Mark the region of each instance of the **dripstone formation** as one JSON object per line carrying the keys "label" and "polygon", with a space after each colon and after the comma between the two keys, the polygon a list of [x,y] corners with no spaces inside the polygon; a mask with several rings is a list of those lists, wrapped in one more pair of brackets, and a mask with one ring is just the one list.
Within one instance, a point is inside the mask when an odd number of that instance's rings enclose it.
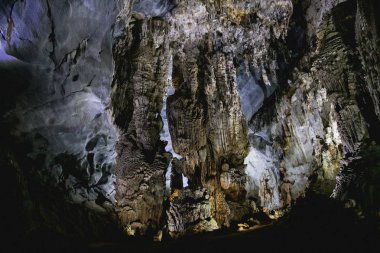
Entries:
{"label": "dripstone formation", "polygon": [[169,162],[169,154],[164,154],[164,145],[160,141],[159,134],[162,124],[159,114],[162,104],[162,99],[167,80],[168,66],[168,47],[166,41],[166,25],[161,19],[143,19],[137,15],[133,15],[125,37],[118,38],[114,48],[117,64],[113,87],[113,106],[116,122],[123,132],[116,147],[119,157],[116,167],[117,187],[116,202],[116,210],[123,226],[131,225],[133,229],[139,228],[142,234],[149,228],[155,230],[159,229],[159,222],[163,211],[163,203],[165,187],[165,171]]}
{"label": "dripstone formation", "polygon": [[376,11],[380,9],[377,0],[213,0],[121,0],[105,1],[15,0],[0,3],[0,83],[12,88],[1,96],[1,129],[0,161],[11,179],[13,193],[8,197],[20,208],[9,216],[14,220],[20,215],[23,228],[47,227],[63,234],[76,234],[83,238],[102,238],[122,232],[136,236],[164,234],[173,237],[231,227],[259,213],[276,220],[290,210],[297,200],[311,192],[335,198],[356,211],[359,216],[377,217],[380,211],[379,174],[380,134],[379,19]]}

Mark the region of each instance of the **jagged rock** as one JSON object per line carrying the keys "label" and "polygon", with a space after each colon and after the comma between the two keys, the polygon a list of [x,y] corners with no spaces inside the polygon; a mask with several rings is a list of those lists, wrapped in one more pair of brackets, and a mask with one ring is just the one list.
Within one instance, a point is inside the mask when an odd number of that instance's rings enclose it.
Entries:
{"label": "jagged rock", "polygon": [[191,190],[188,188],[179,191],[170,201],[170,206],[167,211],[168,221],[168,228],[169,232],[182,234],[189,233],[196,233],[208,231],[212,231],[219,228],[216,222],[212,216],[211,208],[210,197],[206,189],[201,189]]}
{"label": "jagged rock", "polygon": [[115,120],[122,132],[116,148],[118,153],[118,161],[116,165],[117,188],[116,197],[116,210],[120,218],[122,227],[131,225],[133,230],[138,230],[138,234],[144,234],[150,230],[156,231],[160,226],[159,222],[163,211],[163,202],[165,190],[165,171],[169,163],[168,157],[164,156],[164,147],[159,138],[159,134],[162,124],[159,114],[162,106],[162,99],[166,85],[168,61],[165,21],[157,18],[142,19],[138,16],[134,15],[125,29],[124,34],[118,37],[114,47],[114,52],[116,64],[116,71],[113,86],[113,104]]}
{"label": "jagged rock", "polygon": [[332,195],[335,199],[338,199],[345,203],[345,207],[355,209],[361,217],[369,216],[374,218],[380,209],[380,199],[378,182],[380,179],[380,166],[379,157],[380,147],[374,143],[363,143],[360,147],[358,146],[356,152],[352,158],[351,158],[349,163],[344,164],[342,169],[337,176],[337,184]]}
{"label": "jagged rock", "polygon": [[245,192],[241,190],[245,187],[246,183],[246,175],[244,170],[241,170],[232,168],[227,172],[225,172],[221,173],[220,178],[221,187],[226,195],[226,198],[237,202],[241,201],[245,199]]}
{"label": "jagged rock", "polygon": [[[376,153],[380,142],[379,65],[379,24],[376,11],[380,5],[374,0],[328,0],[324,1],[278,0],[228,0],[214,1],[192,0],[125,0],[103,1],[15,0],[0,3],[0,67],[1,83],[10,90],[2,90],[0,110],[0,157],[23,178],[17,181],[31,210],[49,226],[65,232],[71,223],[86,224],[87,230],[80,231],[76,225],[71,226],[78,234],[91,236],[99,231],[93,228],[113,221],[115,210],[122,230],[127,234],[135,236],[149,234],[160,240],[166,225],[173,236],[212,230],[230,226],[261,210],[275,220],[291,207],[296,200],[311,191],[334,197],[359,210],[361,214],[376,216],[379,210],[374,192],[378,181]],[[67,217],[61,214],[69,209]]]}
{"label": "jagged rock", "polygon": [[[173,10],[171,14],[166,17],[171,26],[170,37],[175,42],[173,48],[173,81],[176,91],[174,95],[168,98],[168,111],[169,127],[172,137],[174,150],[184,158],[182,171],[189,179],[190,185],[206,187],[210,193],[213,215],[219,225],[229,225],[228,218],[230,211],[225,199],[244,199],[244,180],[238,178],[239,183],[231,185],[226,184],[228,175],[244,178],[244,176],[232,173],[221,176],[221,165],[227,163],[231,166],[242,169],[244,158],[247,153],[247,127],[246,120],[240,108],[241,101],[246,105],[241,99],[245,91],[241,86],[238,91],[238,74],[234,62],[241,62],[248,58],[253,67],[257,69],[258,79],[262,79],[264,84],[276,83],[275,73],[269,81],[266,66],[274,73],[276,66],[264,59],[258,59],[269,51],[266,42],[272,38],[278,38],[282,36],[293,7],[289,1],[257,1],[253,2],[241,1],[220,3],[193,1],[185,2],[181,1]],[[251,22],[249,18],[256,15],[261,19],[257,22]],[[214,21],[209,23],[209,17],[214,17]],[[249,119],[253,114],[245,115]],[[279,14],[274,18],[273,13]]]}
{"label": "jagged rock", "polygon": [[[253,146],[250,158],[246,161],[249,173],[257,190],[253,195],[260,200],[260,205],[270,209],[283,208],[289,206],[292,201],[305,194],[306,189],[311,188],[315,191],[330,195],[335,187],[336,183],[336,177],[346,159],[354,153],[357,146],[368,137],[371,131],[366,122],[370,122],[368,116],[370,108],[363,107],[363,103],[371,102],[361,87],[365,86],[361,77],[360,68],[357,64],[359,59],[355,46],[355,2],[345,2],[337,5],[330,10],[321,10],[326,13],[324,20],[309,25],[315,25],[316,33],[315,46],[310,54],[312,58],[308,60],[309,55],[304,56],[305,60],[300,61],[300,68],[309,69],[308,73],[296,70],[293,74],[293,82],[291,88],[275,101],[275,106],[264,108],[253,118],[251,128],[253,132],[250,139]],[[259,157],[267,163],[258,162]],[[315,6],[311,5],[309,14]],[[377,124],[375,119],[371,124]],[[372,134],[372,138],[377,137]]]}

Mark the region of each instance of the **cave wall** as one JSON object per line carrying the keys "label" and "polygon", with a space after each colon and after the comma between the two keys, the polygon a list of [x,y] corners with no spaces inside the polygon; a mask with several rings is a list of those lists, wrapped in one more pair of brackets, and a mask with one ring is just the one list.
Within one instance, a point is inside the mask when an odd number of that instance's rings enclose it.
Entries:
{"label": "cave wall", "polygon": [[379,47],[380,45],[378,36],[380,20],[375,14],[380,7],[377,1],[358,1],[355,18],[355,39],[361,65],[361,75],[362,81],[361,92],[358,97],[362,113],[366,120],[370,138],[363,142],[360,147],[350,158],[350,162],[343,164],[342,168],[337,177],[337,184],[332,196],[337,199],[346,203],[346,206],[358,210],[359,217],[379,217],[379,191],[378,187],[379,183],[379,165],[378,161],[379,139],[379,108],[378,100],[379,76],[378,72],[379,60]]}
{"label": "cave wall", "polygon": [[[18,163],[20,178],[25,178],[25,183],[21,183],[12,176],[6,184],[13,184],[8,188],[21,188],[29,197],[9,200],[19,207],[21,199],[33,204],[33,211],[26,210],[35,222],[30,227],[38,230],[40,226],[47,226],[53,230],[68,234],[73,233],[85,238],[108,231],[105,227],[113,222],[113,205],[115,201],[115,182],[114,169],[116,154],[114,146],[119,134],[111,115],[111,85],[114,66],[112,55],[112,32],[116,16],[119,12],[122,3],[117,1],[45,1],[1,1],[0,6],[0,73],[3,90],[1,96],[1,144],[4,155],[5,163]],[[28,233],[30,228],[18,232]]]}
{"label": "cave wall", "polygon": [[[141,230],[139,214],[143,205],[131,204],[141,198],[143,203],[159,191],[147,186],[138,189],[137,185],[155,184],[157,188],[164,188],[162,168],[154,163],[161,152],[157,143],[157,133],[161,126],[153,124],[161,117],[148,120],[150,111],[157,114],[163,105],[155,102],[165,95],[159,92],[149,95],[145,102],[137,102],[153,92],[146,90],[140,95],[136,93],[143,87],[150,87],[149,81],[155,81],[155,90],[165,88],[165,69],[172,63],[172,74],[170,78],[175,92],[167,97],[166,110],[173,151],[182,158],[171,161],[173,199],[169,198],[169,208],[166,212],[169,232],[181,232],[191,227],[214,227],[228,226],[231,220],[237,220],[249,212],[245,198],[247,177],[245,173],[244,159],[248,153],[247,121],[252,117],[253,111],[244,115],[241,109],[240,102],[249,86],[244,84],[245,74],[253,72],[257,82],[263,87],[262,100],[270,95],[281,80],[277,76],[277,51],[269,46],[285,35],[286,28],[292,11],[291,1],[238,1],[225,3],[202,1],[178,1],[172,10],[164,14],[164,9],[170,10],[171,3],[167,2],[158,13],[149,9],[142,1],[137,1],[132,9],[134,14],[121,39],[117,41],[115,49],[116,68],[122,70],[116,73],[114,87],[114,113],[116,121],[126,134],[128,143],[135,148],[119,150],[118,189],[120,200],[117,204],[123,208],[118,212],[124,227],[132,226],[132,230]],[[144,23],[153,19],[167,26],[167,33],[156,37],[158,42],[145,42],[154,29]],[[129,174],[129,170],[135,167],[140,168],[145,161],[153,165],[157,178],[142,179],[149,169],[138,172],[140,180]],[[166,47],[172,61],[160,60],[156,66],[157,58]],[[150,219],[157,226],[160,212],[144,214],[145,219]],[[148,153],[151,160],[146,156],[133,164],[127,160],[139,158],[134,152]],[[181,174],[188,179],[188,187],[183,189]],[[256,102],[248,97],[244,103],[246,108]],[[137,190],[132,190],[127,187],[135,184]],[[153,147],[149,145],[150,138],[154,138]],[[143,110],[144,120],[138,113]],[[157,1],[151,1],[154,7]],[[148,48],[155,46],[155,50]],[[140,63],[138,57],[143,58]],[[141,133],[145,138],[139,137]]]}
{"label": "cave wall", "polygon": [[[255,194],[269,209],[274,203],[283,208],[289,206],[299,197],[305,194],[307,189],[353,203],[360,202],[372,194],[363,194],[359,197],[344,193],[347,181],[357,189],[364,185],[365,179],[352,179],[352,162],[368,149],[373,150],[378,142],[378,118],[376,114],[377,99],[372,96],[376,91],[372,88],[373,79],[376,83],[376,74],[372,73],[375,79],[368,78],[368,70],[363,60],[363,51],[371,50],[376,61],[377,53],[368,48],[376,47],[376,42],[363,46],[363,36],[368,36],[368,30],[358,31],[358,25],[362,23],[361,18],[365,17],[361,9],[364,2],[347,1],[333,4],[316,27],[310,26],[310,13],[315,13],[315,4],[302,2],[298,3],[299,8],[306,9],[305,16],[305,43],[309,49],[297,62],[289,82],[289,88],[280,91],[275,99],[256,114],[251,122],[252,132],[250,138],[252,147],[251,158],[246,161],[253,166],[248,166],[248,172],[255,174],[255,185],[263,184]],[[376,162],[372,161],[372,165],[368,164],[355,173],[369,175],[375,172]],[[257,166],[265,169],[262,175],[258,175]],[[264,164],[257,161],[258,157],[268,160]],[[317,6],[319,12],[327,6]],[[375,184],[373,179],[370,184]]]}
{"label": "cave wall", "polygon": [[166,41],[167,28],[163,20],[156,18],[144,19],[135,14],[131,19],[125,34],[118,38],[114,48],[115,61],[117,65],[113,86],[113,104],[115,119],[122,132],[116,148],[118,153],[118,162],[116,168],[117,185],[116,207],[122,226],[126,227],[130,225],[141,234],[145,234],[149,230],[158,230],[163,210],[163,202],[165,190],[165,171],[168,166],[170,155],[164,152],[165,145],[160,140],[160,131],[162,127],[162,121],[159,115],[162,107],[162,100],[167,83],[168,67],[168,47]]}
{"label": "cave wall", "polygon": [[333,197],[363,211],[363,215],[377,213],[378,152],[380,112],[379,97],[379,20],[376,14],[378,3],[374,0],[345,1],[341,0],[306,0],[206,1],[202,0],[68,1],[43,0],[33,1],[3,1],[0,5],[0,65],[1,83],[8,88],[1,96],[1,165],[14,171],[9,177],[15,178],[15,191],[10,200],[21,197],[18,207],[25,206],[26,220],[43,220],[48,227],[63,233],[73,232],[87,238],[118,226],[128,234],[144,235],[163,230],[173,235],[213,230],[229,226],[260,210],[277,219],[299,198],[311,191]]}
{"label": "cave wall", "polygon": [[[376,128],[379,120],[372,116],[377,115],[376,70],[377,52],[370,56],[367,52],[377,47],[376,24],[373,14],[365,13],[363,6],[375,4],[358,1],[225,1],[221,2],[185,1],[167,2],[153,11],[138,1],[133,10],[146,20],[154,16],[159,17],[168,27],[166,38],[172,63],[172,74],[169,78],[175,92],[164,99],[173,151],[180,156],[172,160],[170,167],[172,196],[168,199],[170,208],[166,211],[169,232],[178,232],[207,229],[226,226],[259,209],[274,218],[281,216],[298,198],[304,196],[310,190],[324,195],[338,196],[340,191],[339,180],[344,180],[344,167],[372,140],[377,140]],[[188,187],[184,187],[180,175],[188,177]],[[372,43],[364,44],[373,37]]]}

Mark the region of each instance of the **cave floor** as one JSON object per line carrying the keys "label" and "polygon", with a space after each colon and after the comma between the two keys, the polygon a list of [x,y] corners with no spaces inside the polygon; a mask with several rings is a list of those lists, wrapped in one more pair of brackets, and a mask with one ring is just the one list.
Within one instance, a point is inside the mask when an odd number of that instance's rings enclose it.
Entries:
{"label": "cave floor", "polygon": [[147,239],[128,239],[124,241],[112,242],[97,242],[85,243],[67,239],[48,232],[34,235],[17,243],[12,249],[5,252],[90,252],[94,253],[133,252],[190,252],[194,253],[203,252],[274,252],[279,251],[314,252],[380,252],[380,224],[379,219],[359,219],[351,210],[342,208],[336,203],[327,198],[315,197],[299,201],[289,214],[274,224],[249,231],[241,232],[223,230],[217,232],[199,235],[188,236],[175,240],[165,240],[161,242],[153,242]]}

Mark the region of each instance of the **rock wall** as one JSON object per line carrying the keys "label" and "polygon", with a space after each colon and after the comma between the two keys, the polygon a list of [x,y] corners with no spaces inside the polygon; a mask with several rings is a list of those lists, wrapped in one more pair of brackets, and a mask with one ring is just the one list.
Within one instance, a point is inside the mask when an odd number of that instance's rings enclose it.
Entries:
{"label": "rock wall", "polygon": [[378,3],[374,0],[307,0],[233,0],[208,1],[202,0],[68,1],[48,0],[30,1],[3,1],[0,5],[0,65],[1,83],[8,88],[1,97],[1,136],[0,163],[16,172],[11,174],[24,204],[50,227],[64,233],[71,231],[89,237],[117,224],[129,235],[150,235],[162,229],[173,236],[212,230],[229,226],[261,210],[276,219],[292,206],[297,199],[312,191],[336,198],[360,209],[364,215],[377,213],[378,144],[380,140],[379,73],[379,20],[376,14]]}
{"label": "rock wall", "polygon": [[162,100],[167,83],[168,63],[168,49],[166,39],[167,30],[165,22],[159,18],[143,18],[137,14],[132,16],[129,24],[123,35],[117,38],[114,48],[115,61],[117,66],[113,86],[113,104],[115,120],[123,132],[116,148],[118,152],[118,162],[116,168],[117,185],[116,208],[120,218],[122,226],[126,227],[131,226],[133,230],[144,235],[148,230],[158,230],[163,210],[163,203],[165,188],[165,171],[169,163],[170,154],[164,154],[164,144],[160,140],[160,132],[162,125],[160,114],[162,106]]}
{"label": "rock wall", "polygon": [[[373,79],[367,77],[368,70],[363,62],[363,50],[373,47],[365,46],[366,49],[359,49],[363,39],[357,29],[364,15],[359,12],[364,2],[348,1],[330,7],[319,24],[310,23],[309,13],[314,13],[315,4],[302,3],[302,8],[306,9],[305,19],[308,23],[306,41],[310,50],[296,62],[288,88],[279,92],[276,98],[266,105],[256,114],[251,122],[251,131],[250,138],[252,149],[247,161],[248,171],[252,176],[256,189],[252,194],[259,200],[259,204],[269,210],[286,208],[310,189],[319,193],[345,199],[342,188],[340,181],[344,182],[349,181],[352,185],[356,185],[350,177],[352,173],[345,177],[346,168],[358,156],[358,152],[365,152],[369,140],[378,140],[378,133],[373,129],[378,127],[378,119],[376,115],[377,98],[372,96],[376,91],[372,89]],[[315,34],[310,34],[311,24],[315,24]],[[361,173],[367,174],[368,164]],[[338,185],[336,186],[338,173]]]}
{"label": "rock wall", "polygon": [[[32,216],[36,223],[30,227],[38,229],[39,225],[44,224],[54,230],[68,234],[74,231],[84,237],[90,237],[102,230],[103,224],[109,224],[113,218],[113,205],[115,201],[115,184],[114,167],[116,159],[115,144],[118,137],[118,132],[111,115],[111,87],[113,71],[112,44],[112,28],[121,5],[118,1],[23,1],[1,1],[0,6],[0,68],[1,84],[4,89],[1,95],[1,125],[2,145],[8,157],[19,164],[21,173],[26,181],[25,191],[29,192],[30,200],[35,206]],[[22,186],[12,184],[11,188],[17,188]],[[11,203],[19,201],[12,198]]]}
{"label": "rock wall", "polygon": [[378,189],[379,175],[380,170],[378,161],[379,141],[379,126],[378,91],[379,77],[378,73],[379,59],[379,37],[378,39],[380,19],[375,14],[380,6],[376,1],[358,1],[355,18],[355,37],[356,45],[358,49],[361,66],[361,72],[362,81],[361,92],[359,96],[359,105],[360,105],[367,124],[370,138],[365,140],[349,158],[349,162],[343,164],[342,168],[337,177],[337,184],[332,196],[337,199],[346,203],[347,207],[356,209],[361,217],[379,217],[380,210]]}
{"label": "rock wall", "polygon": [[[158,147],[158,133],[162,126],[153,122],[160,120],[158,116],[149,118],[149,112],[157,113],[162,105],[158,99],[163,96],[162,91],[154,93],[148,89],[154,82],[155,91],[164,88],[168,60],[160,60],[157,66],[155,64],[163,49],[170,49],[162,54],[172,57],[172,84],[175,90],[174,94],[168,97],[166,108],[169,128],[173,149],[182,159],[174,159],[171,164],[172,178],[172,193],[180,189],[179,197],[189,190],[206,192],[209,197],[204,203],[210,207],[200,210],[210,210],[211,214],[198,215],[199,219],[189,221],[184,206],[189,205],[187,197],[177,202],[175,197],[170,201],[168,214],[170,232],[183,232],[188,224],[194,225],[210,217],[216,221],[219,226],[228,226],[235,213],[236,206],[245,205],[246,183],[244,160],[248,152],[247,120],[252,117],[253,112],[244,115],[240,107],[241,98],[249,88],[240,81],[245,72],[253,71],[258,83],[264,88],[263,96],[268,97],[275,88],[265,88],[271,85],[278,87],[277,71],[278,63],[269,54],[275,55],[277,51],[269,46],[284,35],[292,10],[291,1],[230,1],[224,2],[192,1],[179,1],[168,13],[173,3],[168,1],[152,2],[150,9],[141,1],[137,1],[132,9],[134,13],[131,23],[125,27],[123,40],[117,39],[115,50],[116,68],[114,96],[114,113],[117,124],[126,130],[126,140],[119,141],[120,145],[133,146],[129,149],[119,148],[118,173],[118,204],[124,209],[119,213],[123,226],[132,226],[133,230],[141,229],[141,225],[134,223],[135,220],[148,219],[157,226],[162,209],[157,207],[157,214],[141,212],[144,205],[137,199],[152,194],[158,196],[148,206],[162,203],[162,195],[157,195],[160,190],[153,191],[147,186],[142,190],[152,191],[146,195],[140,190],[128,189],[134,184],[138,188],[141,180],[131,175],[147,161],[153,163],[157,178],[153,177],[146,179],[148,185],[154,184],[158,188],[163,189],[161,166],[157,165],[152,159],[163,152]],[[149,43],[151,30],[140,23],[149,22],[148,20],[160,20],[169,32],[160,36],[154,35],[156,42]],[[181,174],[187,178],[189,185],[186,189],[182,189]],[[252,104],[252,99],[243,100],[246,109]],[[139,159],[135,151],[148,153]],[[144,169],[139,172],[140,177],[150,169]],[[141,119],[139,111],[147,118]],[[238,90],[238,78],[241,84]],[[131,159],[138,159],[132,164]],[[128,204],[124,201],[128,202],[140,204]],[[184,225],[170,225],[171,223]]]}

